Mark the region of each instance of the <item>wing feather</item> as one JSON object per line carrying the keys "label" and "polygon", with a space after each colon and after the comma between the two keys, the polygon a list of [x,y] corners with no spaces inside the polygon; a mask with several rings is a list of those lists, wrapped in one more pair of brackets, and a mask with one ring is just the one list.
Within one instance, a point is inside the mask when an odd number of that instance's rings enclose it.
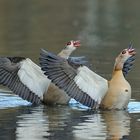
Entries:
{"label": "wing feather", "polygon": [[135,61],[135,56],[132,56],[129,58],[128,59],[124,64],[123,69],[122,69],[124,77],[126,77],[126,76],[133,66],[133,65]]}
{"label": "wing feather", "polygon": [[[34,64],[31,60],[19,57],[0,57],[0,84],[1,84],[8,87],[10,89],[16,94],[20,96],[22,98],[26,100],[35,104],[39,104],[43,95],[43,93],[46,89],[45,85],[50,80],[44,80],[48,78],[46,78],[39,67]],[[41,92],[40,88],[39,90],[35,90],[37,89],[36,84],[37,86],[42,85],[40,86],[44,88]],[[32,72],[38,75],[35,78],[31,71],[32,69],[35,70]],[[41,82],[41,83],[37,81],[37,78],[39,78],[39,81],[43,79],[43,82]],[[28,83],[33,83],[31,84],[28,87]],[[44,83],[43,83],[44,81],[46,82]],[[33,85],[33,87],[30,86]],[[33,79],[31,78],[34,77]]]}
{"label": "wing feather", "polygon": [[21,62],[21,66],[18,72],[18,76],[19,76],[21,82],[23,83],[32,91],[38,96],[42,99],[43,99],[43,95],[47,90],[51,81],[46,77],[45,76],[40,67],[34,63],[29,59],[27,58],[26,60]]}
{"label": "wing feather", "polygon": [[45,51],[46,50],[41,50],[40,59],[40,64],[45,74],[46,75],[47,75],[49,79],[51,79],[53,83],[57,85],[58,87],[62,89],[71,97],[75,99],[81,103],[87,106],[92,107],[96,104],[96,102],[100,104],[101,100],[104,96],[108,88],[108,84],[107,80],[96,74],[89,69],[85,66],[79,66],[76,70],[73,66],[69,65],[68,61],[53,54]]}

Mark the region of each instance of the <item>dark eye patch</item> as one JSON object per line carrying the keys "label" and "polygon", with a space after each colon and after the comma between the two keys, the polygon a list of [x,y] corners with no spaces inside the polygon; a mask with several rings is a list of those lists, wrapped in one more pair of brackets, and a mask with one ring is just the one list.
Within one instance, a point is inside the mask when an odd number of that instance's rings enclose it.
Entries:
{"label": "dark eye patch", "polygon": [[67,45],[71,45],[71,42],[68,42]]}
{"label": "dark eye patch", "polygon": [[125,54],[126,52],[126,50],[124,50],[123,49],[122,54]]}

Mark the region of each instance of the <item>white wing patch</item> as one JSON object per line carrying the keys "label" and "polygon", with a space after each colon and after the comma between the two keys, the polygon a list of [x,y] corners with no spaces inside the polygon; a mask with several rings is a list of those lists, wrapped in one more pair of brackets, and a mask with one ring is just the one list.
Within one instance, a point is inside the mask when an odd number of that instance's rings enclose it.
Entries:
{"label": "white wing patch", "polygon": [[74,80],[78,86],[82,91],[86,93],[92,98],[100,104],[100,103],[102,99],[106,93],[108,89],[108,84],[107,80],[100,76],[95,73],[89,69],[87,68],[89,67],[83,66],[78,68],[78,73],[77,75],[74,79]]}
{"label": "white wing patch", "polygon": [[40,67],[33,62],[28,58],[27,59],[20,62],[21,64],[20,70],[18,71],[18,75],[22,83],[28,87],[28,88],[42,99],[43,99],[43,94],[47,91],[51,81],[46,77]]}

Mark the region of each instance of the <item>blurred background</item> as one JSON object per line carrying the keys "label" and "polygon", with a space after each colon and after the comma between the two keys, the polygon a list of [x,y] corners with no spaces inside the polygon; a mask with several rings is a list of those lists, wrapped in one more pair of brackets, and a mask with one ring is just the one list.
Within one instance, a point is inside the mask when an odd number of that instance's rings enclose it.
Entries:
{"label": "blurred background", "polygon": [[[38,64],[40,49],[43,48],[49,51],[56,53],[60,52],[67,42],[71,40],[81,40],[81,47],[72,54],[78,56],[82,55],[88,58],[92,64],[92,69],[105,78],[110,79],[114,63],[115,57],[125,48],[132,42],[137,51],[136,61],[132,71],[128,74],[127,78],[132,86],[132,99],[139,101],[140,99],[139,93],[140,91],[140,79],[139,77],[140,65],[139,61],[140,57],[140,41],[139,37],[140,31],[140,0],[65,0],[0,0],[0,56],[21,56],[28,57]],[[43,122],[42,126],[36,128],[43,128],[39,131],[45,132],[40,134],[43,140],[46,137],[42,137],[46,131],[46,125],[55,123],[49,122],[48,118],[54,116],[53,121],[60,117],[61,123],[71,124],[71,120],[73,120],[72,126],[65,134],[72,139],[80,137],[81,132],[75,130],[83,130],[88,125],[81,120],[83,127],[76,127],[79,123],[79,116],[83,115],[89,126],[91,120],[91,126],[97,128],[99,124],[95,125],[93,124],[94,118],[83,113],[77,113],[77,119],[74,112],[72,115],[70,110],[66,108],[62,111],[61,115],[56,113],[57,109],[52,113],[41,108],[33,108],[33,111],[23,110],[18,111],[17,109],[9,110],[6,114],[1,109],[0,113],[2,117],[1,121],[2,125],[0,127],[1,133],[1,138],[7,139],[5,138],[12,136],[15,140],[21,133],[21,136],[17,139],[25,139],[26,134],[21,131],[24,125],[29,124],[25,128],[32,125],[35,122],[30,122],[31,118],[30,114],[35,114],[35,120],[39,120],[36,116],[41,116],[39,119],[45,120],[45,125]],[[107,113],[97,114],[100,116],[94,116],[98,121],[101,116],[101,125],[102,127],[99,132],[99,140],[104,139],[106,134],[112,137],[105,139],[122,138],[127,139],[126,135],[130,135],[130,139],[139,139],[139,128],[140,121],[139,114],[130,114],[131,119],[123,112],[121,115],[117,113],[117,115],[111,114],[109,112],[110,120],[106,121],[108,117]],[[47,138],[52,135],[58,139],[57,134],[63,136],[64,131],[59,132],[60,127],[53,126],[53,130],[47,132]],[[109,124],[111,119],[115,125],[114,131],[110,133],[113,123]],[[61,116],[66,111],[70,115],[68,121],[66,116]],[[89,139],[98,138],[93,136],[94,129],[93,130]],[[71,129],[76,136],[75,137],[70,133]],[[36,140],[32,136],[38,133],[33,133],[30,138]],[[11,114],[15,122],[11,122]],[[7,128],[12,131],[7,134]],[[110,128],[104,131],[105,126]],[[120,123],[124,125],[119,129]],[[21,120],[22,121],[18,124],[17,120]],[[132,124],[130,129],[130,119]],[[40,114],[44,111],[45,115]],[[54,132],[54,131],[56,127],[57,133]],[[117,120],[117,129],[115,123]],[[9,126],[10,122],[14,123]],[[60,126],[64,129],[66,127]],[[30,128],[34,128],[34,125]],[[88,130],[91,130],[90,126]],[[119,120],[117,119],[121,116]],[[29,119],[28,123],[26,121]],[[3,126],[5,127],[3,131]]]}
{"label": "blurred background", "polygon": [[139,59],[139,48],[140,42],[139,38],[140,26],[140,17],[139,12],[140,2],[137,0],[132,1],[130,0],[86,0],[62,0],[60,1],[52,0],[2,0],[0,2],[0,55],[5,56],[22,56],[31,58],[34,62],[38,63],[39,53],[41,48],[57,53],[63,48],[68,41],[73,40],[81,40],[82,45],[81,48],[75,51],[73,55],[83,55],[89,58],[90,61],[93,65],[93,69],[98,73],[106,78],[110,79],[115,58],[121,50],[127,47],[131,41],[137,50],[137,57],[136,62],[134,67],[127,77],[132,85],[134,93],[132,98],[140,99],[139,94],[137,88],[139,88]]}

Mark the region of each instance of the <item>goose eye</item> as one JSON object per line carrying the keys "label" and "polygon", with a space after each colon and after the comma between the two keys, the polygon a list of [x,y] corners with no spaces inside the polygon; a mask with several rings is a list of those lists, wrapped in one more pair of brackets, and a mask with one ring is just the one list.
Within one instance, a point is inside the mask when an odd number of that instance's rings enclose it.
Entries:
{"label": "goose eye", "polygon": [[68,42],[67,45],[71,45],[71,42]]}
{"label": "goose eye", "polygon": [[122,54],[125,54],[126,52],[126,50],[124,50],[123,49]]}

